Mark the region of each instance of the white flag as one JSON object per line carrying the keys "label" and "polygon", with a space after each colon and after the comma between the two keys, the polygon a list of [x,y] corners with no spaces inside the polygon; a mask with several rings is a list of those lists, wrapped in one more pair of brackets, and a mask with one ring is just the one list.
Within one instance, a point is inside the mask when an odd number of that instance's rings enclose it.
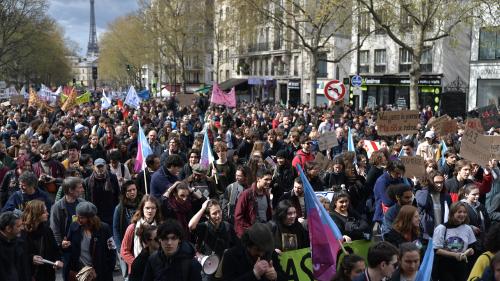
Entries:
{"label": "white flag", "polygon": [[29,96],[28,92],[26,90],[26,86],[23,86],[21,89],[20,94],[24,96],[24,97],[26,100]]}
{"label": "white flag", "polygon": [[59,86],[54,94],[55,96],[59,96],[63,91],[63,90],[62,86]]}
{"label": "white flag", "polygon": [[101,109],[109,109],[107,108],[111,107],[111,101],[106,95],[104,89],[103,91],[103,97],[101,99]]}
{"label": "white flag", "polygon": [[132,85],[131,87],[130,87],[125,100],[125,104],[129,105],[130,106],[135,109],[138,109],[140,105],[140,98],[139,98],[135,89]]}

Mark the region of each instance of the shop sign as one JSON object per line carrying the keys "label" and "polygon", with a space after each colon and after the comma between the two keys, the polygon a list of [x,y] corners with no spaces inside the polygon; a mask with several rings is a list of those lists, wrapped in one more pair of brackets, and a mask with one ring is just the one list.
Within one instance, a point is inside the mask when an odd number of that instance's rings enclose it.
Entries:
{"label": "shop sign", "polygon": [[291,89],[296,89],[300,90],[300,81],[289,81],[288,84],[288,88]]}

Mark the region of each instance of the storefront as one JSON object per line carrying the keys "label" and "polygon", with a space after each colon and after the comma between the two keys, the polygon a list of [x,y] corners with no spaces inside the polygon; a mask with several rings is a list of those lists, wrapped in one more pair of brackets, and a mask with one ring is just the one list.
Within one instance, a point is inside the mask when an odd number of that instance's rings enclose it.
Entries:
{"label": "storefront", "polygon": [[[410,81],[409,76],[403,76],[388,75],[384,76],[368,76],[362,77],[363,81],[360,92],[357,93],[353,86],[349,87],[349,102],[359,108],[364,108],[367,104],[371,106],[376,105],[385,105],[389,107],[409,107],[410,103],[409,92]],[[442,91],[442,80],[440,76],[434,76],[424,75],[419,79],[418,90],[418,99],[419,105],[424,106],[429,105],[433,106],[435,110],[439,109],[440,100]],[[350,85],[346,78],[344,83]]]}
{"label": "storefront", "polygon": [[481,107],[493,104],[500,105],[500,63],[476,63],[471,65],[469,90],[468,101],[468,110],[471,110],[477,107]]}
{"label": "storefront", "polygon": [[282,103],[287,104],[291,106],[297,106],[301,101],[301,81],[299,80],[289,80],[288,83],[288,95],[287,100]]}

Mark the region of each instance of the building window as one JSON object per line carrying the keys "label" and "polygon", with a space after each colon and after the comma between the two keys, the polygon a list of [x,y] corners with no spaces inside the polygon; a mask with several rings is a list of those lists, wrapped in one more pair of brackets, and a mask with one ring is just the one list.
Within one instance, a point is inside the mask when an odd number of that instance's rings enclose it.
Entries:
{"label": "building window", "polygon": [[411,67],[412,58],[412,54],[406,49],[401,48],[399,54],[399,72],[409,72],[409,71]]}
{"label": "building window", "polygon": [[369,51],[367,50],[363,51],[360,51],[359,53],[360,57],[360,61],[359,72],[362,73],[368,73],[369,71]]}
{"label": "building window", "polygon": [[[375,34],[381,35],[386,33],[386,31],[381,25],[376,22],[375,23]],[[377,11],[377,13],[379,16],[381,20],[383,23],[387,16],[386,17],[386,12],[383,11],[385,10],[381,10]]]}
{"label": "building window", "polygon": [[403,31],[407,31],[412,29],[412,19],[407,11],[402,7],[401,6],[400,19],[400,29]]}
{"label": "building window", "polygon": [[269,59],[267,58],[265,59],[264,60],[264,75],[269,75]]}
{"label": "building window", "polygon": [[421,56],[420,64],[421,72],[432,72],[432,60],[433,62],[432,55],[432,48],[430,47],[428,47],[424,49]]}
{"label": "building window", "polygon": [[500,59],[500,27],[496,27],[494,28],[481,28],[480,32],[479,43],[479,60],[491,60]]}
{"label": "building window", "polygon": [[325,53],[323,53],[318,55],[318,68],[317,77],[320,78],[325,78],[328,76],[327,69],[327,54]]}
{"label": "building window", "polygon": [[226,79],[227,81],[230,77],[230,73],[229,70],[226,70]]}
{"label": "building window", "polygon": [[229,51],[227,48],[225,51],[225,60],[228,61],[229,59]]}
{"label": "building window", "polygon": [[385,73],[386,71],[386,50],[384,49],[378,49],[380,50],[375,50],[374,63],[374,72],[377,73]]}
{"label": "building window", "polygon": [[298,68],[298,58],[299,58],[298,56],[294,56],[293,67],[293,74],[294,76],[298,76],[299,75]]}
{"label": "building window", "polygon": [[370,31],[370,17],[368,12],[362,12],[360,15],[360,19],[359,30],[360,34],[365,35],[367,35]]}

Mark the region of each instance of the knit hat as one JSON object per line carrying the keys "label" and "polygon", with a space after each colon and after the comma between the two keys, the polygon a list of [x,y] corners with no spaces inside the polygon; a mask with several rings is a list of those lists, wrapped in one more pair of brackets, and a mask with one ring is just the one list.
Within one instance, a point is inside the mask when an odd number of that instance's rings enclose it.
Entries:
{"label": "knit hat", "polygon": [[196,164],[194,165],[193,165],[192,169],[193,173],[199,174],[203,174],[206,175],[207,171],[207,169],[203,168],[200,164]]}
{"label": "knit hat", "polygon": [[91,202],[85,201],[78,203],[78,204],[76,208],[76,214],[80,216],[88,217],[92,217],[96,215],[97,213],[97,207],[93,204]]}
{"label": "knit hat", "polygon": [[274,240],[272,232],[267,224],[257,222],[250,227],[247,231],[249,239],[254,243],[257,247],[266,252],[270,252],[274,250]]}

